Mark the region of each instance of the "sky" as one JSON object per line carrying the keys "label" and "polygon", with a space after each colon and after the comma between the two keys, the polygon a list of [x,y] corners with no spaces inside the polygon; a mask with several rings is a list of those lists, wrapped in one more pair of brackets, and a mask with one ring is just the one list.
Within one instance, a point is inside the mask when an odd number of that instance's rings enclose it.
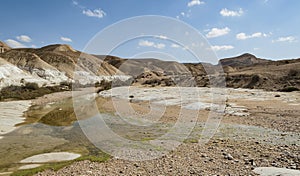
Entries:
{"label": "sky", "polygon": [[[204,42],[218,58],[223,58],[235,56],[245,53],[250,53],[262,58],[275,60],[300,57],[299,41],[300,37],[300,16],[298,12],[300,5],[300,0],[253,0],[249,1],[241,0],[160,0],[86,0],[53,0],[49,1],[33,0],[2,0],[0,7],[1,24],[0,31],[0,40],[5,42],[12,47],[41,47],[46,45],[59,43],[71,45],[74,49],[87,51],[96,54],[108,54],[94,49],[88,51],[88,46],[94,38],[104,37],[98,34],[114,25],[118,34],[127,35],[123,27],[118,26],[119,22],[137,16],[152,15],[170,18],[170,21],[175,21],[182,26],[189,25],[193,29],[198,31],[202,38],[199,43]],[[180,54],[179,50],[185,52],[196,44],[191,42],[189,47],[173,41],[180,41],[186,38],[186,31],[180,31],[175,38],[170,38],[174,32],[171,27],[166,34],[166,29],[159,25],[154,28],[159,30],[155,37],[141,36],[143,29],[138,23],[130,26],[132,30],[141,27],[141,30],[137,30],[137,38],[124,43],[111,53],[121,57],[147,57],[154,53],[162,53],[161,57],[178,57],[174,60],[182,62],[193,61],[190,54]],[[117,35],[112,34],[103,38],[102,42],[112,39]],[[203,45],[192,48],[196,50]],[[159,34],[161,29],[164,35]]]}

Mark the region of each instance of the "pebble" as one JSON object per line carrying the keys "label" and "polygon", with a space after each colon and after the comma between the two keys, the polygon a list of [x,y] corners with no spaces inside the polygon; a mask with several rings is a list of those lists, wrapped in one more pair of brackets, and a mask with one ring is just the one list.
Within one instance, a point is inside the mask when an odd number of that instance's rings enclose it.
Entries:
{"label": "pebble", "polygon": [[229,160],[233,160],[234,159],[232,155],[230,154],[225,154],[224,158]]}

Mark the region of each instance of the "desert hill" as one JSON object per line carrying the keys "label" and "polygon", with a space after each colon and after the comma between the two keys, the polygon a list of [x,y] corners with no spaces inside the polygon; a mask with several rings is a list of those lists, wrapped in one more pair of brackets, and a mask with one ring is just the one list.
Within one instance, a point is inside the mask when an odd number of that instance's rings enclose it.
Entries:
{"label": "desert hill", "polygon": [[227,85],[230,87],[259,88],[270,90],[277,90],[285,88],[292,87],[300,88],[300,59],[292,59],[294,60],[289,60],[271,61],[240,68],[233,71],[227,72]]}
{"label": "desert hill", "polygon": [[16,66],[2,58],[0,58],[0,88],[6,87],[12,85],[21,85],[23,80],[27,80],[29,82],[35,82],[40,84],[41,85],[45,84],[47,81],[43,79],[38,76],[22,70]]}
{"label": "desert hill", "polygon": [[[89,54],[74,50],[71,46],[57,44],[55,45],[51,45],[36,49],[30,48],[9,49],[2,53],[0,55],[3,61],[1,62],[0,67],[5,68],[6,72],[15,72],[12,70],[18,70],[19,72],[15,76],[26,82],[29,82],[33,80],[40,85],[46,84],[51,85],[56,85],[65,82],[71,82],[75,75],[76,79],[83,84],[86,84],[98,82],[104,79],[112,79],[118,75],[122,78],[123,73],[109,63],[105,62],[94,56]],[[10,84],[21,85],[20,81],[13,80]],[[7,76],[2,75],[1,79],[8,79]],[[10,81],[6,84],[1,84],[0,87],[7,85]],[[9,64],[9,70],[7,67]]]}
{"label": "desert hill", "polygon": [[126,80],[134,77],[133,84],[137,84],[155,86],[172,86],[176,85],[183,86],[211,86],[211,78],[220,77],[216,75],[222,75],[228,87],[243,88],[255,88],[271,90],[277,90],[291,87],[300,88],[300,59],[296,59],[275,61],[258,58],[251,54],[247,53],[236,57],[221,59],[217,65],[213,65],[209,63],[180,63],[173,61],[164,61],[153,58],[134,59],[122,58],[114,56],[96,55],[81,52],[74,49],[68,45],[59,44],[49,45],[38,49],[30,48],[12,49],[2,42],[0,42],[0,46],[6,50],[0,54],[0,88],[10,85],[21,85],[21,80],[27,82],[36,82],[40,85],[56,85],[65,82],[72,82],[74,77],[82,84],[87,84],[99,82],[104,79],[107,80],[119,79]]}
{"label": "desert hill", "polygon": [[252,54],[246,53],[239,56],[230,58],[221,59],[219,62],[219,64],[223,66],[238,67],[253,66],[251,65],[259,64],[263,63],[270,62],[270,60],[262,59],[258,58]]}
{"label": "desert hill", "polygon": [[[182,64],[177,62],[163,61],[155,59],[124,59],[113,56],[96,56],[118,68],[127,74],[131,75],[136,78],[136,82],[142,84],[148,84],[152,86],[157,85],[172,85],[176,79],[181,79],[173,75],[187,75],[182,79],[188,79],[192,76],[197,86],[210,86],[210,80],[208,75],[223,74],[226,82],[226,86],[237,88],[254,88],[270,90],[278,90],[290,87],[300,88],[300,59],[283,60],[275,61],[258,58],[251,54],[247,53],[236,57],[221,59],[218,65],[213,65],[209,63],[186,63]],[[177,85],[180,81],[175,82]]]}

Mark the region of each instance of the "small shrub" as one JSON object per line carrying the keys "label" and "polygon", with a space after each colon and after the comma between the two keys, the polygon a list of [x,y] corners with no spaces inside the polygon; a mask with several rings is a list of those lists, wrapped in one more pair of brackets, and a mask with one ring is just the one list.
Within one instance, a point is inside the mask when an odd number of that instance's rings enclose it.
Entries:
{"label": "small shrub", "polygon": [[64,81],[59,84],[62,86],[66,86],[71,87],[71,83],[66,81]]}
{"label": "small shrub", "polygon": [[98,80],[95,84],[95,87],[100,87],[101,85],[99,81]]}
{"label": "small shrub", "polygon": [[299,91],[299,89],[295,87],[289,86],[291,87],[286,87],[282,89],[281,89],[278,91],[284,92],[288,92]]}
{"label": "small shrub", "polygon": [[162,80],[165,84],[165,86],[172,86],[176,85],[174,81],[170,78],[167,78]]}
{"label": "small shrub", "polygon": [[143,85],[149,84],[150,85],[160,85],[161,84],[161,80],[157,79],[147,79],[149,80],[145,80],[142,84]]}
{"label": "small shrub", "polygon": [[182,142],[187,143],[198,143],[198,139],[190,138],[186,139]]}
{"label": "small shrub", "polygon": [[297,70],[293,69],[291,69],[288,74],[288,77],[294,77],[298,75],[299,73]]}
{"label": "small shrub", "polygon": [[26,83],[24,87],[26,89],[35,90],[39,89],[39,87],[37,83],[32,83],[28,82],[30,83]]}
{"label": "small shrub", "polygon": [[111,89],[112,83],[111,81],[103,80],[101,80],[100,84],[101,88],[102,86],[104,90],[108,90]]}
{"label": "small shrub", "polygon": [[252,80],[251,81],[256,83],[257,82],[261,79],[260,78],[258,75],[253,75]]}
{"label": "small shrub", "polygon": [[250,89],[254,88],[255,85],[259,82],[260,78],[258,75],[254,75],[251,77],[251,81],[244,87],[247,88],[252,88]]}
{"label": "small shrub", "polygon": [[26,83],[26,85],[24,86],[11,86],[5,87],[0,90],[0,100],[5,100],[9,99],[18,100],[27,100],[32,99],[43,96],[43,95],[52,93],[57,92],[63,91],[60,86],[54,86],[40,87],[40,89],[36,83]]}
{"label": "small shrub", "polygon": [[21,84],[24,84],[25,83],[25,79],[23,77],[20,81]]}

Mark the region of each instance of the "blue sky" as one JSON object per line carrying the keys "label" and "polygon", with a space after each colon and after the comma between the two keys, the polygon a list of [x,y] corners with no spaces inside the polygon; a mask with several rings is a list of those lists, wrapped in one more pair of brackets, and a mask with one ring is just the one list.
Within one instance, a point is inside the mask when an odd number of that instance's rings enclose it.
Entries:
{"label": "blue sky", "polygon": [[[21,1],[23,0],[1,0],[0,15],[2,19],[0,30],[0,40],[6,42],[13,47],[39,47],[50,44],[59,43],[64,43],[72,45],[75,49],[83,50],[88,42],[100,31],[110,25],[127,18],[144,15],[158,15],[170,17],[183,21],[199,31],[208,41],[219,58],[235,56],[246,52],[254,54],[259,57],[271,59],[300,58],[299,42],[300,38],[300,16],[298,12],[300,5],[300,0],[253,0],[249,1],[241,0],[160,0],[126,0],[122,1],[118,0],[53,0],[49,1],[33,0]],[[163,53],[167,50],[171,48],[171,44],[163,40],[157,41],[150,39],[140,39],[129,44],[127,48],[117,53],[120,57],[129,57],[135,55],[126,51],[136,50],[136,55],[140,55],[148,49]],[[182,62],[190,60],[186,57],[181,58]]]}

